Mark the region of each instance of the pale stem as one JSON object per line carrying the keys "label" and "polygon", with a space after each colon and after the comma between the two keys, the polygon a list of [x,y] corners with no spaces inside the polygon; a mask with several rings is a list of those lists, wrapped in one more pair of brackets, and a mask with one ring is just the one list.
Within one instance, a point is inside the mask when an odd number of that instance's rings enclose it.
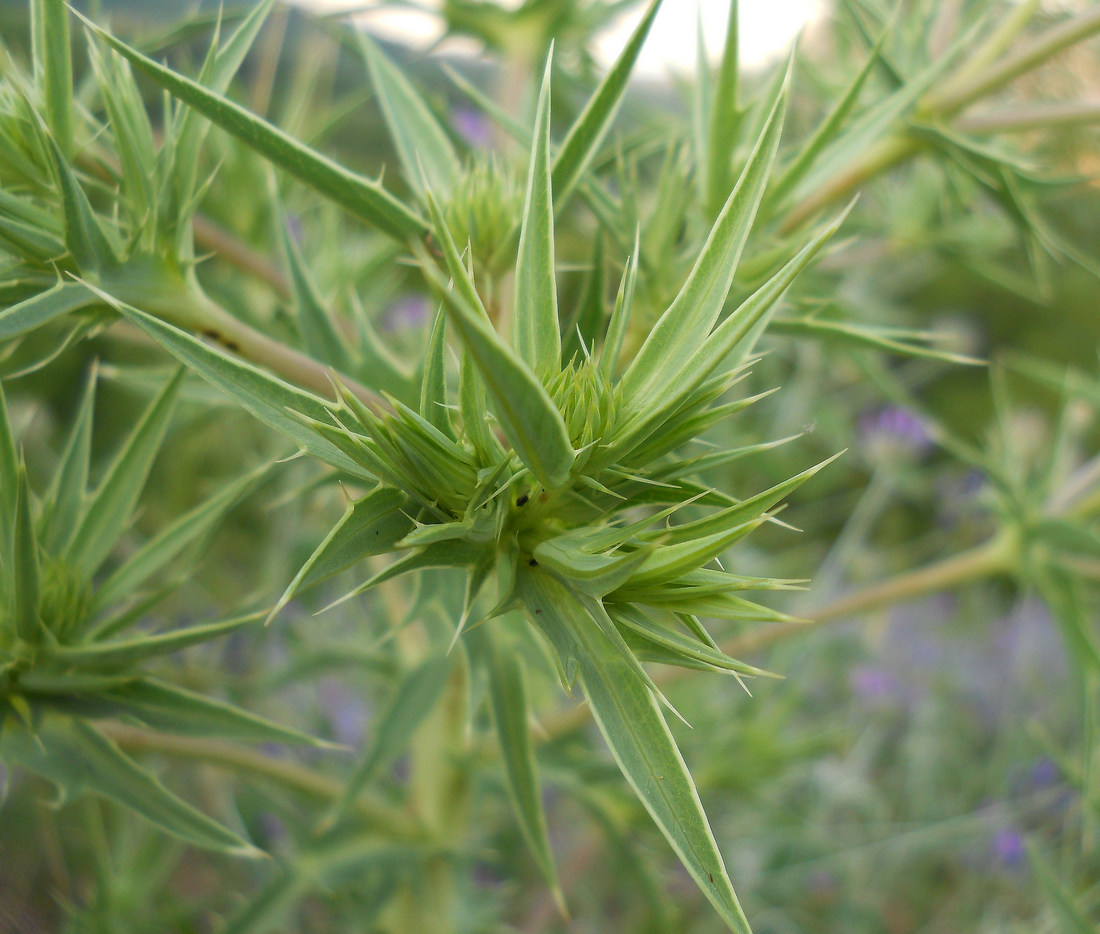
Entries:
{"label": "pale stem", "polygon": [[[344,783],[326,776],[296,762],[273,758],[255,750],[219,740],[188,737],[153,732],[117,723],[99,724],[101,730],[128,752],[148,753],[207,764],[271,781],[307,797],[330,802],[340,800],[345,790]],[[353,801],[352,808],[363,820],[392,837],[407,839],[419,839],[423,837],[422,829],[403,812],[365,790]]]}

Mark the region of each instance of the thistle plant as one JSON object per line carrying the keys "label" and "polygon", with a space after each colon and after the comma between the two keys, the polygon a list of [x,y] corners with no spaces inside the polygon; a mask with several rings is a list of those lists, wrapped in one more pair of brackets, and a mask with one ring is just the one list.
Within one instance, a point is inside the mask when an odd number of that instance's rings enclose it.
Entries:
{"label": "thistle plant", "polygon": [[[785,671],[757,657],[761,649],[826,622],[981,580],[1010,580],[1043,593],[1074,651],[1084,697],[1095,694],[1097,656],[1088,616],[1095,578],[1097,479],[1088,426],[1064,427],[1043,470],[1015,471],[1018,452],[983,449],[929,410],[920,415],[931,443],[991,483],[983,536],[925,564],[908,554],[866,586],[822,604],[797,595],[821,555],[830,586],[862,544],[875,573],[896,555],[869,543],[903,481],[881,479],[903,459],[859,450],[856,463],[884,461],[862,492],[830,470],[800,492],[851,440],[831,417],[812,440],[803,426],[830,397],[923,410],[917,387],[984,362],[923,326],[897,324],[887,292],[866,286],[861,242],[901,236],[852,196],[888,171],[921,173],[915,157],[931,154],[933,190],[981,188],[992,210],[1011,215],[1036,271],[1053,258],[1090,265],[1042,214],[1038,176],[1009,150],[970,139],[964,108],[1100,27],[1089,11],[1006,52],[1027,23],[1022,13],[999,24],[973,4],[935,49],[924,42],[924,10],[889,17],[870,2],[845,7],[862,59],[800,145],[791,145],[787,111],[804,66],[796,56],[753,80],[739,68],[736,2],[717,69],[701,53],[687,120],[643,114],[629,93],[631,71],[662,2],[651,0],[619,57],[582,103],[568,93],[595,28],[626,4],[528,3],[508,15],[484,3],[445,4],[447,25],[504,51],[511,88],[498,101],[454,70],[446,94],[480,110],[510,146],[471,151],[406,63],[360,30],[330,21],[317,33],[333,61],[353,61],[397,165],[375,179],[359,155],[302,141],[317,82],[279,115],[269,105],[281,38],[264,30],[273,2],[217,23],[201,67],[174,66],[53,0],[34,0],[28,66],[6,49],[0,96],[0,362],[8,395],[94,350],[155,396],[91,490],[95,362],[48,484],[38,484],[0,395],[0,754],[72,795],[98,794],[187,844],[235,856],[274,855],[271,867],[245,872],[249,898],[214,905],[229,931],[279,930],[310,899],[325,898],[334,923],[388,931],[500,930],[506,913],[476,891],[471,865],[500,841],[477,829],[489,787],[504,790],[527,855],[561,919],[577,878],[558,871],[555,811],[543,788],[567,789],[616,840],[643,810],[712,909],[697,929],[751,930],[726,866],[740,841],[724,833],[730,808],[711,791],[747,779],[725,761],[692,775],[677,739],[718,726],[698,687],[722,674],[739,692]],[[211,535],[241,498],[294,468],[251,460],[226,443],[237,478],[135,546],[132,517],[182,392],[213,406],[195,375],[272,431],[271,460],[290,441],[300,473],[266,504],[299,511],[275,559],[250,535],[277,589],[260,597],[227,594],[223,621],[204,623],[156,615]],[[228,675],[175,683],[165,657],[224,635],[293,654],[268,680],[290,692],[345,664],[384,685],[362,748],[343,767],[319,720],[298,730],[248,710],[268,703],[264,677]],[[142,752],[205,762],[234,772],[239,807],[191,805],[138,760]],[[404,359],[380,331],[386,295],[426,296],[435,310],[416,359]],[[629,804],[587,746],[570,746],[590,717],[636,800]],[[804,551],[783,510],[816,490],[825,507],[808,516],[811,545]],[[233,741],[321,746],[308,764],[241,747]],[[262,86],[251,109],[237,102],[238,70],[259,56]],[[666,931],[692,910],[655,898],[642,923]],[[1016,370],[1061,389],[1060,376],[1027,359]],[[73,36],[87,49],[88,75],[73,82]],[[750,712],[729,748],[761,742]],[[320,528],[314,504],[344,506],[336,525]],[[228,206],[248,220],[234,231],[208,216]],[[856,503],[839,529],[828,529],[839,500]],[[1058,881],[1048,898],[1080,914]],[[773,396],[759,374],[791,382]],[[247,796],[250,779],[277,794]]]}

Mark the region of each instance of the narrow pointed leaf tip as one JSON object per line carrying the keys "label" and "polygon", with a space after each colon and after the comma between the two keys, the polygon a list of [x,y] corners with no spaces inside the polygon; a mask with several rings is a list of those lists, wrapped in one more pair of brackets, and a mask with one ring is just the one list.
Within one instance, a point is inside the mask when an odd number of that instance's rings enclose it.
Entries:
{"label": "narrow pointed leaf tip", "polygon": [[556,373],[560,366],[560,331],[555,273],[554,226],[550,169],[550,85],[552,53],[547,59],[538,102],[527,180],[527,190],[522,221],[516,271],[514,322],[514,344],[524,361],[540,376]]}
{"label": "narrow pointed leaf tip", "polygon": [[132,65],[180,100],[281,168],[366,223],[402,242],[411,237],[416,238],[426,232],[426,224],[418,215],[377,183],[356,174],[290,136],[282,130],[224,96],[159,64],[110,34],[74,10],[76,14],[93,33],[130,61]]}
{"label": "narrow pointed leaf tip", "polygon": [[694,266],[675,300],[659,319],[623,378],[623,393],[637,408],[644,408],[672,385],[690,359],[701,335],[709,334],[724,305],[765,189],[777,153],[788,101],[792,61],[779,88],[759,138],[741,176],[722,209]]}
{"label": "narrow pointed leaf tip", "polygon": [[424,250],[418,247],[416,252],[422,268],[443,300],[450,321],[462,341],[489,395],[492,411],[516,453],[537,479],[548,488],[559,488],[567,482],[576,457],[562,416],[542,384],[530,368],[495,332],[438,206],[430,195],[428,201],[434,227],[443,251],[450,282]]}

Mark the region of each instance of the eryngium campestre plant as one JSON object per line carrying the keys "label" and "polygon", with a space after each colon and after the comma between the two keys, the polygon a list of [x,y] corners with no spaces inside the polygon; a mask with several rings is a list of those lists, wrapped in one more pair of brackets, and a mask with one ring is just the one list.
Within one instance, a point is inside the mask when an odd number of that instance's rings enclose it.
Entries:
{"label": "eryngium campestre plant", "polygon": [[[842,216],[817,233],[756,292],[723,317],[726,298],[777,152],[790,82],[781,82],[756,144],[685,284],[631,360],[619,359],[633,304],[638,254],[629,261],[599,344],[563,360],[555,273],[548,63],[539,98],[518,241],[508,339],[499,334],[425,176],[422,183],[436,257],[418,240],[409,247],[441,302],[423,369],[418,408],[394,398],[363,398],[339,383],[335,405],[279,382],[133,306],[118,303],[120,312],[183,361],[334,467],[376,488],[354,503],[286,590],[280,607],[306,588],[370,555],[399,554],[386,569],[364,581],[353,594],[415,569],[461,568],[466,574],[464,609],[454,625],[452,644],[471,626],[485,622],[489,641],[514,637],[544,639],[567,690],[578,682],[624,775],[697,883],[732,928],[748,929],[690,777],[662,714],[663,696],[641,663],[650,660],[747,676],[762,672],[725,655],[699,622],[702,616],[743,621],[779,620],[781,615],[744,597],[743,592],[787,586],[787,582],[740,575],[712,566],[722,553],[772,517],[775,507],[822,464],[744,500],[698,482],[698,470],[743,455],[744,451],[684,455],[685,445],[755,400],[722,401],[750,366],[753,343],[791,282],[836,231]],[[542,820],[525,815],[529,837],[548,876],[551,872]],[[462,361],[455,390],[447,385],[447,332],[457,336]],[[525,745],[524,732],[501,728],[503,743]],[[508,760],[529,762],[527,748],[505,748]],[[690,507],[704,515],[671,525]],[[531,770],[512,767],[513,785]],[[511,710],[502,726],[525,714]]]}
{"label": "eryngium campestre plant", "polygon": [[[0,241],[14,261],[0,273],[2,362],[29,346],[47,364],[77,340],[124,319],[296,444],[350,490],[346,514],[305,563],[268,616],[339,572],[374,565],[349,597],[416,571],[440,594],[390,619],[405,671],[349,781],[338,789],[301,852],[241,916],[247,920],[327,879],[326,868],[370,860],[374,836],[341,845],[363,829],[351,813],[365,787],[409,742],[439,770],[434,796],[374,857],[433,875],[460,843],[467,685],[482,686],[495,724],[505,774],[524,836],[551,888],[558,890],[531,743],[524,659],[544,657],[568,691],[580,688],[620,768],[692,877],[732,929],[748,929],[695,789],[664,718],[670,706],[643,663],[654,661],[744,678],[764,674],[722,651],[701,620],[791,622],[744,594],[792,585],[720,565],[727,549],[775,516],[784,498],[822,465],[743,499],[702,479],[768,443],[709,450],[705,435],[758,398],[727,399],[754,362],[754,346],[792,282],[837,231],[843,214],[811,236],[798,231],[881,167],[919,150],[916,141],[938,137],[908,122],[926,88],[967,44],[907,80],[880,43],[805,149],[776,164],[791,79],[789,66],[744,108],[738,95],[735,16],[715,84],[701,68],[692,160],[680,139],[666,140],[667,157],[652,201],[629,184],[641,156],[620,149],[618,193],[593,166],[660,0],[652,0],[632,39],[558,144],[551,140],[549,60],[530,130],[465,89],[529,155],[525,185],[511,162],[466,158],[402,71],[361,34],[342,33],[363,59],[403,174],[394,190],[341,166],[225,96],[272,3],[260,2],[208,56],[197,81],[176,73],[92,25],[90,100],[74,107],[66,12],[57,0],[35,0],[34,76],[6,75],[0,90]],[[205,823],[130,761],[91,721],[108,716],[199,732],[294,738],[238,711],[186,705],[139,674],[135,662],[217,632],[195,627],[124,642],[112,637],[142,613],[140,599],[114,616],[120,583],[144,585],[206,519],[186,517],[139,551],[142,581],[131,561],[97,579],[98,569],[130,515],[136,488],[108,497],[62,477],[39,506],[12,443],[0,445],[2,542],[4,754],[61,783],[79,785],[112,796],[171,832],[210,847],[246,851],[243,837]],[[208,191],[198,175],[199,151],[227,144],[207,119],[253,152],[241,162],[261,173],[255,153],[367,225],[375,267],[396,258],[415,291],[431,290],[441,304],[416,376],[391,365],[366,315],[354,323],[332,314],[294,237],[281,230],[288,275],[264,273],[292,310],[287,319],[219,306],[235,293],[200,275],[192,215]],[[571,198],[597,219],[599,230],[570,222],[573,252],[596,257],[587,295],[565,311],[554,230]],[[780,322],[789,332],[851,336],[864,345],[905,353],[905,342],[816,319],[810,314]],[[846,124],[866,79],[879,63],[891,75],[892,97]],[[131,67],[172,95],[155,135]],[[76,518],[80,548],[54,539],[58,504]],[[602,265],[626,259],[614,299],[602,291]],[[738,264],[758,215],[769,224],[748,263]],[[151,409],[165,420],[180,377],[174,377]],[[977,566],[983,574],[1005,567],[1008,548]],[[921,117],[954,115],[951,97]],[[82,414],[67,452],[91,431]]]}

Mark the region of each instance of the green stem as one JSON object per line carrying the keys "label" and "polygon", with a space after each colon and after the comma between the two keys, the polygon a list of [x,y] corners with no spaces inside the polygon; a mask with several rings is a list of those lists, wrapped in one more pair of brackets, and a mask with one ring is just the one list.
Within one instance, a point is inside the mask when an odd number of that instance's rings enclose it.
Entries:
{"label": "green stem", "polygon": [[1026,131],[1100,123],[1100,101],[1080,101],[1064,103],[1055,103],[993,110],[960,118],[953,126],[960,131],[977,134]]}
{"label": "green stem", "polygon": [[925,105],[928,110],[942,116],[953,115],[978,99],[999,89],[1021,75],[1037,67],[1064,50],[1100,32],[1100,6],[1096,6],[1046,30],[1018,50],[986,68],[970,80],[928,98]]}
{"label": "green stem", "polygon": [[199,287],[184,287],[161,297],[135,296],[129,303],[157,315],[172,324],[217,341],[229,350],[295,384],[324,398],[333,398],[333,375],[338,376],[342,384],[371,410],[379,414],[390,411],[389,405],[369,388],[300,351],[269,336],[238,319],[204,295]]}
{"label": "green stem", "polygon": [[900,575],[842,596],[808,612],[814,623],[780,623],[760,628],[727,641],[722,647],[723,651],[736,657],[757,650],[791,635],[806,632],[815,625],[845,620],[857,615],[929,594],[945,591],[966,583],[1009,570],[1019,549],[1013,536],[1002,534],[979,546],[941,561]]}
{"label": "green stem", "polygon": [[[310,798],[331,802],[339,800],[344,792],[345,784],[292,761],[272,758],[254,750],[223,741],[158,733],[116,723],[100,724],[100,728],[124,749],[130,752],[149,753],[218,766],[234,772],[268,780]],[[352,810],[378,831],[395,838],[422,839],[423,833],[419,825],[399,810],[365,790],[355,800]]]}

